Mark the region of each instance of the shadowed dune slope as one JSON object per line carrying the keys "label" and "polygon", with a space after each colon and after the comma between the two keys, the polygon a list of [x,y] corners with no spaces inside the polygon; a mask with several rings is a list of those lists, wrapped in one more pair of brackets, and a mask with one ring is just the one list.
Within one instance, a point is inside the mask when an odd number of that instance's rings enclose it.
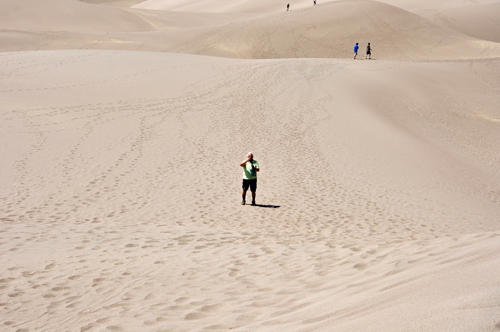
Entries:
{"label": "shadowed dune slope", "polygon": [[473,0],[475,1],[467,0],[443,0],[439,1],[431,0],[381,0],[379,1],[396,6],[415,13],[419,13],[424,11],[445,9],[456,8],[473,7],[478,5],[495,3],[499,0]]}
{"label": "shadowed dune slope", "polygon": [[136,15],[124,9],[107,6],[100,6],[89,4],[74,0],[46,0],[42,1],[20,0],[3,0],[1,4],[0,25],[0,29],[16,30],[43,31],[81,31],[88,32],[147,31],[155,29],[150,23]]}
{"label": "shadowed dune slope", "polygon": [[475,1],[459,0],[445,0],[441,1],[425,0],[380,0],[380,1],[414,13],[427,19],[442,27],[459,32],[472,37],[496,42],[500,42],[500,1],[496,0],[479,0]]}
{"label": "shadowed dune slope", "polygon": [[473,37],[500,43],[500,2],[495,3],[441,10],[432,15],[424,15],[437,24]]}
{"label": "shadowed dune slope", "polygon": [[500,45],[477,40],[446,29],[441,28],[419,16],[398,8],[374,1],[346,1],[328,3],[311,8],[266,16],[217,28],[190,40],[184,44],[173,48],[176,52],[244,58],[342,58],[351,56],[354,43],[359,41],[362,53],[367,41],[372,43],[374,58],[419,60],[483,58],[500,56]]}

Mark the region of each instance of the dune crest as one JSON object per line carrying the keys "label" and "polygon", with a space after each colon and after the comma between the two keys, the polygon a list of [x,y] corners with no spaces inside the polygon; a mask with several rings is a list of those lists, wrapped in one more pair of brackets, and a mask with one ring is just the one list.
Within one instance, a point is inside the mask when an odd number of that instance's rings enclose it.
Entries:
{"label": "dune crest", "polygon": [[[438,25],[410,12],[380,2],[363,0],[331,2],[287,12],[261,14],[248,12],[231,15],[227,13],[191,13],[117,8],[84,4],[74,0],[66,0],[62,4],[56,1],[42,4],[50,14],[43,21],[32,19],[42,9],[41,5],[30,7],[19,2],[11,1],[8,10],[15,12],[14,6],[26,8],[18,14],[26,16],[28,20],[19,20],[17,16],[9,16],[3,23],[6,30],[0,36],[4,42],[1,47],[5,51],[33,49],[67,49],[77,48],[157,51],[251,59],[290,58],[350,58],[354,42],[360,42],[362,54],[367,43],[371,41],[375,59],[420,61],[478,59],[500,57],[500,45],[495,42],[474,38]],[[457,28],[471,35],[480,35]]]}
{"label": "dune crest", "polygon": [[371,42],[377,58],[404,60],[426,60],[490,58],[500,57],[500,45],[490,42],[482,41],[441,28],[415,14],[378,2],[361,0],[326,3],[320,6],[261,17],[239,23],[233,23],[212,30],[188,41],[184,45],[173,47],[176,52],[242,58],[349,58],[355,42],[361,42],[361,54],[368,42]]}
{"label": "dune crest", "polygon": [[[220,0],[196,1],[175,0],[171,1],[159,0],[148,0],[134,6],[136,8],[166,11],[194,12],[213,13],[249,13],[268,14],[285,11],[287,2],[276,0],[251,0],[253,1],[246,0],[228,1]],[[311,6],[313,2],[308,0],[300,0],[292,3],[292,9],[299,9]]]}

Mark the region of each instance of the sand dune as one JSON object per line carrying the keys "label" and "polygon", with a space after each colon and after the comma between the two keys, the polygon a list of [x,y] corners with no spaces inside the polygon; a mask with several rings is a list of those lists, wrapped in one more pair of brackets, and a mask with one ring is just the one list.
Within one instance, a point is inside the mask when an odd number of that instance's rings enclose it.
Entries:
{"label": "sand dune", "polygon": [[418,14],[426,12],[435,11],[448,10],[454,8],[466,8],[473,9],[474,7],[489,4],[497,3],[499,0],[478,0],[474,1],[464,0],[445,0],[438,2],[430,0],[380,0],[380,2],[386,3],[412,12]]}
{"label": "sand dune", "polygon": [[463,0],[429,1],[399,0],[382,0],[380,1],[409,11],[425,18],[442,27],[473,37],[490,41],[499,42],[500,20],[500,3],[496,0],[465,1]]}
{"label": "sand dune", "polygon": [[[500,329],[500,229],[500,57],[492,26],[477,18],[480,12],[495,20],[495,2],[393,0],[320,2],[315,8],[308,2],[292,3],[292,11],[286,13],[276,1],[193,1],[148,1],[132,9],[133,1],[1,1],[0,5],[0,155],[0,289],[1,332],[52,331],[494,331]],[[241,160],[252,150],[261,166],[256,206],[241,205]],[[375,60],[352,59],[352,45],[371,41]]]}
{"label": "sand dune", "polygon": [[460,7],[447,10],[443,10],[429,17],[435,22],[440,25],[469,36],[498,43],[500,42],[500,34],[498,33],[500,30],[500,2],[480,5],[472,7]]}
{"label": "sand dune", "polygon": [[2,20],[0,20],[0,28],[11,30],[58,31],[110,32],[123,31],[148,31],[153,29],[149,23],[137,16],[125,10],[111,7],[93,5],[74,0],[48,0],[43,2],[27,0],[6,0],[2,2]]}
{"label": "sand dune", "polygon": [[[213,13],[254,13],[267,14],[285,11],[287,2],[275,0],[256,0],[250,1],[246,0],[236,1],[211,0],[205,1],[200,1],[194,0],[190,1],[180,0],[169,1],[161,0],[148,0],[134,6],[136,8],[166,11],[194,12]],[[313,6],[313,0],[301,0],[299,1],[292,2],[291,7],[293,9],[299,9]]]}
{"label": "sand dune", "polygon": [[[396,7],[373,1],[362,0],[326,3],[313,7],[250,18],[248,13],[230,16],[226,13],[219,14],[203,13],[192,14],[186,13],[136,10],[130,12],[123,9],[108,7],[100,14],[108,16],[111,9],[117,16],[116,20],[102,19],[96,15],[96,21],[86,20],[84,15],[74,22],[56,10],[52,11],[58,17],[73,22],[68,27],[56,19],[51,29],[43,24],[31,19],[29,24],[15,18],[5,21],[5,26],[12,25],[18,29],[5,31],[1,34],[3,51],[43,49],[104,49],[157,51],[252,59],[287,58],[350,58],[355,41],[360,43],[362,52],[368,42],[372,43],[375,59],[426,61],[494,58],[500,56],[500,44],[474,38],[436,25],[417,15]],[[101,6],[78,4],[92,11],[99,12]],[[67,0],[70,5],[68,11],[79,12],[72,7],[79,2]],[[104,33],[86,33],[81,31],[86,25],[90,31],[100,30]],[[59,29],[70,32],[61,33],[54,31]],[[12,24],[12,20],[19,23]]]}
{"label": "sand dune", "polygon": [[[124,8],[117,8],[109,6],[99,6],[75,0],[53,0],[41,2],[35,2],[28,0],[9,0],[2,4],[4,13],[0,22],[0,29],[4,29],[6,33],[14,31],[29,34],[44,34],[45,39],[55,39],[59,37],[64,38],[69,33],[76,33],[83,38],[87,37],[96,39],[109,37],[109,33],[135,33],[140,35],[146,32],[154,32],[176,28],[184,28],[196,26],[212,26],[238,19],[245,16],[217,14],[199,14],[167,13],[157,11],[137,10],[131,10]],[[74,41],[68,42],[66,46],[74,45],[78,38]],[[144,40],[149,36],[142,36]]]}
{"label": "sand dune", "polygon": [[141,0],[78,0],[80,1],[92,4],[107,5],[111,6],[124,7],[131,7],[138,4],[144,2]]}
{"label": "sand dune", "polygon": [[[378,330],[439,330],[492,328],[498,305],[493,295],[497,286],[499,189],[498,172],[498,99],[493,96],[500,66],[499,61],[453,64],[378,62],[353,63],[336,60],[240,60],[154,53],[87,51],[52,51],[2,55],[2,98],[9,108],[2,112],[2,152],[8,162],[2,164],[2,212],[6,230],[3,239],[4,316],[9,326],[40,330],[63,329],[193,330],[241,328],[261,330],[353,330],[370,322]],[[258,202],[267,207],[240,207],[238,193],[241,151],[253,150],[262,166]],[[17,305],[21,302],[34,314],[28,321]],[[472,112],[467,103],[486,103]],[[81,68],[92,75],[79,75]]]}
{"label": "sand dune", "polygon": [[487,58],[500,56],[500,44],[477,40],[437,26],[419,16],[395,7],[372,1],[344,1],[328,3],[312,8],[267,16],[239,23],[235,23],[211,30],[173,49],[183,53],[188,53],[245,58],[346,58],[350,56],[355,42],[361,43],[363,49],[369,41],[373,46],[375,57],[386,59],[426,60]]}

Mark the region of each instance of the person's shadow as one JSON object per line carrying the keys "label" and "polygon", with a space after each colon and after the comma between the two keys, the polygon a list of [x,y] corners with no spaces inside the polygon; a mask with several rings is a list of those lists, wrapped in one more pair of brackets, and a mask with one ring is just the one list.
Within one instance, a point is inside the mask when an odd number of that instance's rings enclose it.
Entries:
{"label": "person's shadow", "polygon": [[272,209],[280,208],[280,206],[276,205],[269,205],[257,204],[253,205],[255,206],[265,208],[274,208]]}

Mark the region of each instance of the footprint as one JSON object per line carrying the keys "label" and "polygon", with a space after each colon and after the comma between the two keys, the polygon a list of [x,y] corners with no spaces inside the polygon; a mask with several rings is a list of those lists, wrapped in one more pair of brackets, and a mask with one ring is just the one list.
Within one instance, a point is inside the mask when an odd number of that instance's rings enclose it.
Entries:
{"label": "footprint", "polygon": [[205,314],[197,312],[193,312],[195,313],[190,313],[185,316],[185,320],[196,320],[205,318],[206,316]]}

